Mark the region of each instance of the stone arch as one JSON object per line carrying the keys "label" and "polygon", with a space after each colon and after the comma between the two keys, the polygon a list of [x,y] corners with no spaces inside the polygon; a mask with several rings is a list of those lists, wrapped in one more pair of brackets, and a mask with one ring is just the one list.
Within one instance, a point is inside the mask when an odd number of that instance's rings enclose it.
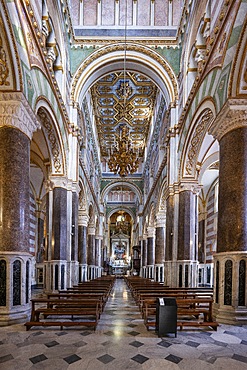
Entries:
{"label": "stone arch", "polygon": [[[14,91],[23,90],[23,80],[21,64],[18,51],[18,48],[11,24],[12,22],[9,17],[8,8],[3,2],[1,2],[0,9],[0,14],[4,14],[3,18],[0,16],[0,41],[1,63],[1,80],[0,78],[1,91],[7,90],[8,91],[12,90]],[[17,13],[16,15],[18,20]]]}
{"label": "stone arch", "polygon": [[66,158],[65,151],[63,145],[63,141],[61,137],[60,129],[55,117],[56,117],[53,111],[46,101],[39,100],[36,106],[37,115],[41,124],[42,131],[45,138],[46,142],[49,152],[51,174],[58,175],[66,175],[67,170],[66,169]]}
{"label": "stone arch", "polygon": [[155,225],[155,213],[156,215],[155,208],[156,208],[154,203],[152,203],[150,207],[148,219],[148,226],[150,227],[154,227]]}
{"label": "stone arch", "polygon": [[165,214],[166,210],[166,199],[167,183],[167,179],[164,179],[159,191],[157,201],[157,212]]}
{"label": "stone arch", "polygon": [[232,67],[228,92],[228,96],[233,98],[236,97],[242,97],[247,95],[247,55],[246,51],[247,47],[247,20],[243,26],[235,54],[235,58]]}
{"label": "stone arch", "polygon": [[95,227],[96,225],[96,217],[94,208],[92,203],[91,202],[88,208],[89,223],[90,227]]}
{"label": "stone arch", "polygon": [[106,218],[108,219],[115,213],[121,210],[122,210],[127,213],[131,216],[133,220],[135,219],[135,215],[133,211],[130,209],[126,207],[121,205],[122,206],[115,207],[113,208],[107,213]]}
{"label": "stone arch", "polygon": [[210,142],[214,141],[214,139],[211,135],[207,135],[210,127],[216,115],[215,106],[212,100],[207,100],[201,104],[194,115],[188,132],[185,139],[184,148],[181,156],[180,167],[180,178],[188,180],[197,180],[198,176],[198,159],[203,143],[206,145],[210,145]]}
{"label": "stone arch", "polygon": [[[149,77],[160,89],[165,97],[167,104],[174,103],[178,98],[178,87],[176,77],[172,69],[165,59],[153,50],[141,45],[130,43],[132,44],[127,44],[126,69],[132,70],[143,74]],[[123,63],[125,55],[126,45],[122,43],[115,44],[106,46],[96,51],[87,58],[80,66],[76,72],[72,81],[71,98],[72,102],[82,102],[83,98],[90,87],[94,82],[102,76],[114,70],[123,70]]]}
{"label": "stone arch", "polygon": [[87,216],[89,211],[88,209],[87,200],[86,202],[87,197],[86,190],[84,185],[82,181],[79,181],[79,189],[80,187],[79,196],[79,210],[83,212],[86,216],[87,213]]}
{"label": "stone arch", "polygon": [[140,188],[136,185],[132,183],[125,181],[115,181],[117,182],[113,182],[108,185],[102,190],[101,197],[101,201],[103,204],[109,192],[114,188],[118,186],[125,186],[130,188],[137,196],[139,203],[142,204],[143,200],[142,194]]}

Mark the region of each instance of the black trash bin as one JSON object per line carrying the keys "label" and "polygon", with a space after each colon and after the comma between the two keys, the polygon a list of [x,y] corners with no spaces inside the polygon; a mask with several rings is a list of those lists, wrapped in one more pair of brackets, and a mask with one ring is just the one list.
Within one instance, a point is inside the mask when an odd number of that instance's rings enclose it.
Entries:
{"label": "black trash bin", "polygon": [[167,297],[165,298],[157,298],[156,305],[156,331],[159,337],[165,336],[169,333],[174,333],[176,338],[177,334],[177,306],[176,299],[174,298]]}

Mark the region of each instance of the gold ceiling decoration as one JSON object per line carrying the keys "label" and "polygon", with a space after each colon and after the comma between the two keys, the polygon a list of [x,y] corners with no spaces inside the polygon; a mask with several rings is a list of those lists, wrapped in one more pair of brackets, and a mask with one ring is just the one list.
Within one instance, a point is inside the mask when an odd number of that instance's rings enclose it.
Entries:
{"label": "gold ceiling decoration", "polygon": [[144,150],[149,132],[153,110],[157,92],[157,88],[151,80],[139,73],[127,71],[125,83],[126,87],[126,99],[124,99],[124,76],[122,71],[112,73],[99,80],[92,88],[91,94],[93,102],[97,129],[101,152],[102,157],[108,157],[109,151],[116,141],[116,136],[119,132],[119,127],[125,123],[129,130],[129,137],[135,146],[139,148],[139,156],[142,157],[144,153]]}
{"label": "gold ceiling decoration", "polygon": [[[96,125],[98,126],[99,140],[101,144],[101,153],[103,157],[109,155],[108,162],[108,166],[110,171],[121,176],[125,176],[132,174],[138,170],[140,160],[143,155],[153,112],[153,108],[157,90],[152,82],[140,74],[131,73],[126,71],[127,53],[127,21],[128,7],[127,0],[125,0],[124,25],[124,42],[123,71],[110,74],[101,79],[93,88],[93,92],[92,96],[97,96],[99,101],[94,101],[94,106],[96,114]],[[107,136],[104,131],[112,132]],[[133,83],[136,78],[136,84]]]}

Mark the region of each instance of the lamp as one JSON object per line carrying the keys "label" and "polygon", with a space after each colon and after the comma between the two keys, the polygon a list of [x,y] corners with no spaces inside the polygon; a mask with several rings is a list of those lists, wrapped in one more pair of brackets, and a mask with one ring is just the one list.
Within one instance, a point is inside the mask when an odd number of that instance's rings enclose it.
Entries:
{"label": "lamp", "polygon": [[126,115],[126,107],[128,100],[132,94],[132,89],[128,81],[126,81],[126,63],[127,43],[126,39],[127,19],[127,0],[125,0],[125,17],[124,40],[124,60],[123,81],[120,82],[120,85],[116,92],[120,98],[119,103],[123,106],[122,113],[122,118],[119,124],[118,129],[119,132],[115,134],[114,140],[114,144],[111,148],[110,152],[110,156],[108,162],[108,166],[111,171],[124,177],[137,171],[139,163],[139,150],[134,144],[134,143],[130,137],[130,132]]}

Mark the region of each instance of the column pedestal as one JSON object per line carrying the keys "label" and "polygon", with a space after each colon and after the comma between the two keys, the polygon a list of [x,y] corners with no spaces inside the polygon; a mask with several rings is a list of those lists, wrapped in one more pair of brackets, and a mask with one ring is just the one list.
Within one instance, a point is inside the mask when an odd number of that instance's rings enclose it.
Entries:
{"label": "column pedestal", "polygon": [[217,321],[221,323],[233,325],[247,325],[247,288],[246,281],[247,275],[246,271],[247,267],[247,252],[243,251],[239,252],[225,252],[214,254],[214,295],[213,314]]}
{"label": "column pedestal", "polygon": [[87,277],[88,271],[87,272],[88,267],[87,264],[80,264],[79,267],[79,280],[80,282],[84,282],[87,281]]}
{"label": "column pedestal", "polygon": [[59,290],[64,290],[67,288],[67,284],[66,286],[68,272],[67,265],[67,261],[65,260],[54,260],[50,261],[45,261],[44,264],[44,272],[46,276],[46,283],[44,289],[45,293],[55,292]]}
{"label": "column pedestal", "polygon": [[179,261],[166,261],[164,264],[164,285],[168,285],[170,287],[197,287],[198,262],[199,261],[185,260]]}
{"label": "column pedestal", "polygon": [[[0,304],[0,326],[7,326],[13,324],[22,323],[29,320],[31,312],[30,302],[31,296],[31,266],[30,259],[31,255],[29,253],[21,252],[0,252],[0,275],[1,279]],[[25,277],[25,280],[22,278]]]}
{"label": "column pedestal", "polygon": [[162,283],[164,282],[164,265],[162,264],[155,264],[154,269],[154,277],[155,281]]}

